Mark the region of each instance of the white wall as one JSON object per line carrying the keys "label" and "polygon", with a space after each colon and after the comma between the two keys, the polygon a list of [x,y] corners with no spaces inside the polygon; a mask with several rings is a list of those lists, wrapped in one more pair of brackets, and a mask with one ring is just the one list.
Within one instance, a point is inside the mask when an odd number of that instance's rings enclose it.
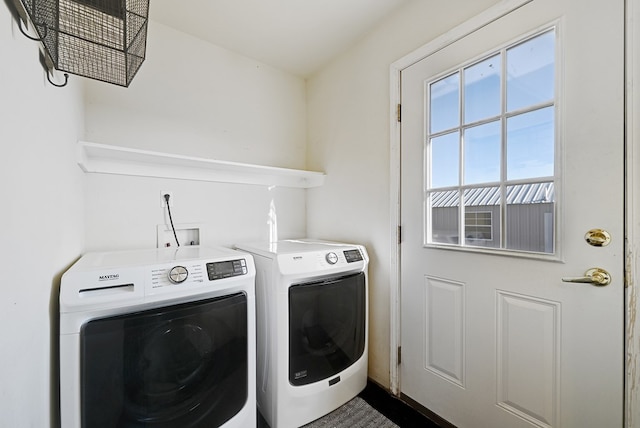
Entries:
{"label": "white wall", "polygon": [[498,2],[494,0],[463,1],[415,0],[384,21],[381,25],[358,44],[335,60],[326,68],[309,79],[307,88],[308,154],[308,169],[324,170],[327,174],[326,185],[309,191],[307,204],[309,214],[307,228],[308,236],[363,243],[371,256],[370,275],[370,377],[382,385],[389,386],[389,315],[390,247],[395,244],[390,241],[390,209],[389,82],[390,64],[481,11]]}
{"label": "white wall", "polygon": [[78,80],[73,79],[65,89],[55,88],[48,83],[38,57],[38,43],[27,40],[14,25],[8,9],[3,2],[0,6],[0,52],[2,56],[0,71],[0,139],[2,163],[0,170],[0,188],[2,192],[0,215],[0,255],[3,274],[0,283],[0,326],[0,427],[12,428],[31,427],[49,427],[57,418],[57,373],[52,369],[57,363],[57,340],[52,340],[52,332],[55,328],[58,310],[57,302],[60,275],[81,254],[83,235],[83,176],[74,161],[75,143],[82,134],[83,118],[81,89]]}
{"label": "white wall", "polygon": [[306,231],[305,190],[297,189],[91,174],[83,174],[76,163],[76,144],[79,139],[173,153],[293,168],[305,168],[305,81],[153,23],[150,28],[148,58],[128,89],[71,76],[68,87],[55,89],[47,81],[38,59],[38,43],[25,39],[15,27],[7,6],[0,4],[0,51],[4,60],[0,72],[0,141],[3,160],[0,177],[4,200],[0,212],[3,270],[0,305],[1,344],[0,361],[0,427],[14,428],[56,426],[58,420],[57,401],[57,345],[58,291],[60,275],[86,250],[156,247],[156,225],[166,221],[166,214],[160,206],[160,190],[174,192],[174,215],[176,223],[203,223],[207,228],[201,238],[208,244],[230,245],[235,242],[269,238],[267,215],[271,199],[276,203],[280,238],[304,236]]}
{"label": "white wall", "polygon": [[171,209],[174,224],[195,223],[203,225],[200,242],[204,245],[216,245],[231,246],[236,243],[269,239],[268,218],[271,200],[276,204],[279,237],[283,239],[306,236],[305,190],[278,188],[270,190],[266,187],[259,186],[109,175],[88,174],[85,199],[86,219],[86,251],[97,251],[121,249],[156,248],[156,225],[170,223],[165,209],[161,207],[160,191],[169,191],[173,193],[174,205]]}
{"label": "white wall", "polygon": [[[147,58],[128,89],[87,79],[85,96],[87,141],[221,160],[291,168],[304,168],[306,157],[306,97],[304,80],[151,21],[148,36]],[[305,190],[281,188],[271,190],[263,186],[258,186],[88,174],[85,199],[87,250],[107,250],[121,248],[147,248],[156,246],[156,225],[169,221],[160,204],[160,191],[173,191],[175,203],[172,213],[176,223],[202,223],[205,227],[201,242],[207,245],[230,245],[242,241],[269,239],[267,216],[271,200],[275,200],[280,238],[300,237],[306,234]]]}

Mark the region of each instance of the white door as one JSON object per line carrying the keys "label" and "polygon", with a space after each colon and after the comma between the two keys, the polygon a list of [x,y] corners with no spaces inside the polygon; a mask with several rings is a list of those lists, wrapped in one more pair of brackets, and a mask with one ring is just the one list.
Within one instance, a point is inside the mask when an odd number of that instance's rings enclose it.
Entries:
{"label": "white door", "polygon": [[[623,336],[624,322],[623,269],[623,0],[534,0],[437,51],[401,72],[402,121],[401,126],[401,339],[400,392],[461,428],[569,427],[621,427],[623,414]],[[577,278],[597,282],[604,277],[588,270],[598,267],[610,273],[610,284],[605,286],[562,281]],[[603,232],[595,232],[592,246],[584,235],[594,228],[610,233],[610,244],[602,245]]]}

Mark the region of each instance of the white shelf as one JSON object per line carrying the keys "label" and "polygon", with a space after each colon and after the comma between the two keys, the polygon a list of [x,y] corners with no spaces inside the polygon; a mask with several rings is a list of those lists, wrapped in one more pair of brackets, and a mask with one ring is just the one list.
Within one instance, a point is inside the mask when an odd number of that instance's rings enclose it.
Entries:
{"label": "white shelf", "polygon": [[78,163],[82,170],[88,173],[99,173],[164,178],[273,186],[308,188],[321,186],[324,182],[325,173],[240,163],[224,161],[128,148],[81,141],[78,144]]}

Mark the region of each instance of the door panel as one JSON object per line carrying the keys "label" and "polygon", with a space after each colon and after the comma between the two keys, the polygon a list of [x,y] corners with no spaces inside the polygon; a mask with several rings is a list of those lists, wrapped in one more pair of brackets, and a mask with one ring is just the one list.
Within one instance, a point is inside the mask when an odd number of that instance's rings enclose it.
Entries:
{"label": "door panel", "polygon": [[[623,402],[623,335],[624,321],[623,270],[623,45],[624,1],[535,0],[402,70],[401,177],[401,220],[404,238],[401,247],[401,341],[400,392],[460,427],[587,427],[622,426]],[[535,234],[541,238],[536,253],[495,249],[490,240],[507,233],[507,248],[522,249],[516,232],[525,230],[523,225],[510,223],[498,229],[482,228],[484,219],[512,215],[518,207],[508,197],[503,209],[492,214],[474,207],[465,195],[464,208],[473,215],[454,217],[454,223],[442,227],[449,236],[428,241],[426,186],[431,173],[426,162],[428,123],[425,85],[465,63],[491,57],[490,53],[549,27],[556,30],[555,145],[553,205],[537,206],[546,219]],[[601,267],[611,273],[612,283],[604,287],[561,281],[568,277],[581,277],[592,267]],[[452,248],[453,232],[466,222],[474,227],[470,249]],[[584,234],[593,228],[607,229],[613,241],[603,248],[586,244]],[[452,168],[444,157],[433,169]],[[505,193],[518,190],[516,184],[505,187]],[[441,207],[457,209],[456,202]],[[540,152],[531,151],[531,158],[540,157]],[[548,184],[538,185],[549,194]]]}

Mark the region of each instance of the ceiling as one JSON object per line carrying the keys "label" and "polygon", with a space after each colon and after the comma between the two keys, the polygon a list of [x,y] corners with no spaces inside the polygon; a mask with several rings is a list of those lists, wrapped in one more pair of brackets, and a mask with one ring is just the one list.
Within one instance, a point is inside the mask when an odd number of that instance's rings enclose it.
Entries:
{"label": "ceiling", "polygon": [[388,15],[411,0],[152,0],[150,6],[150,19],[243,55],[299,76],[307,77],[324,65],[334,57],[350,47]]}

